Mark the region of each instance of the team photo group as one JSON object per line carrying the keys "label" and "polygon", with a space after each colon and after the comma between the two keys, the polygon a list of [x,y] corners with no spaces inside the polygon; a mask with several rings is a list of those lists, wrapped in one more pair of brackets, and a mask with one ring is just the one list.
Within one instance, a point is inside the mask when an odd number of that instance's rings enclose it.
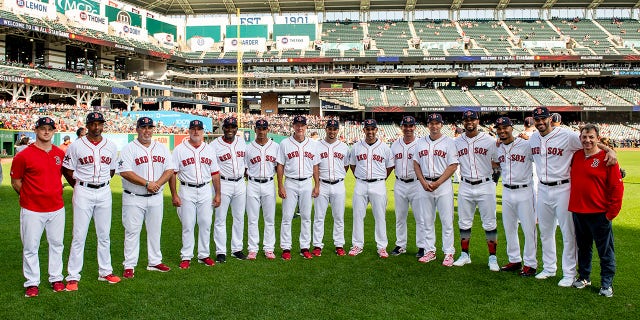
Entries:
{"label": "team photo group", "polygon": [[[105,118],[100,112],[89,113],[86,118],[86,135],[68,145],[66,152],[52,144],[57,122],[47,116],[39,119],[35,126],[36,141],[15,155],[11,167],[11,184],[19,197],[25,297],[38,297],[40,281],[39,245],[44,231],[48,245],[48,280],[54,292],[78,291],[83,267],[85,246],[92,218],[97,237],[98,280],[113,284],[123,280],[114,273],[111,254],[112,196],[110,181],[117,172],[122,178],[122,223],[124,227],[124,257],[122,278],[133,279],[138,265],[142,227],[146,227],[147,271],[169,272],[171,268],[162,262],[161,234],[164,211],[163,191],[167,184],[182,227],[179,269],[189,269],[194,261],[209,266],[226,262],[228,254],[238,260],[275,259],[292,260],[292,251],[309,260],[328,254],[355,256],[365,253],[365,216],[370,203],[373,217],[376,254],[382,259],[407,253],[409,208],[415,219],[416,260],[420,263],[440,262],[444,267],[461,267],[471,263],[472,223],[478,209],[488,251],[486,262],[490,271],[505,271],[542,280],[558,277],[558,286],[581,289],[590,286],[594,242],[600,261],[600,296],[613,297],[613,280],[616,269],[612,222],[621,209],[624,186],[615,151],[602,143],[599,128],[589,123],[576,132],[565,127],[552,125],[552,115],[546,107],[537,107],[525,121],[531,129],[515,136],[510,117],[492,118],[497,139],[480,128],[479,113],[469,110],[461,114],[463,129],[455,139],[443,134],[443,116],[435,113],[426,117],[427,137],[416,137],[416,118],[404,115],[400,127],[403,135],[389,146],[378,137],[378,124],[373,118],[363,121],[363,138],[350,147],[339,139],[340,121],[326,120],[325,137],[317,141],[307,136],[307,117],[295,116],[292,121],[293,135],[277,143],[269,138],[269,122],[263,118],[254,122],[255,139],[247,144],[238,134],[238,120],[232,116],[222,121],[222,136],[207,144],[202,121],[190,121],[188,135],[171,153],[167,147],[153,139],[154,120],[145,116],[137,119],[137,138],[118,151],[115,143],[103,137]],[[63,272],[65,217],[62,177],[73,189],[72,236],[65,279]],[[394,173],[395,244],[389,247],[387,224],[387,177]],[[498,262],[497,182],[502,184],[502,220],[508,261]],[[352,193],[352,238],[349,248],[345,239],[345,210],[348,192]],[[458,183],[457,202],[459,248],[454,241],[454,183]],[[331,213],[333,245],[325,247],[325,218]],[[300,215],[299,248],[293,248],[292,221]],[[276,251],[276,198],[282,201],[278,251]],[[562,236],[560,271],[556,251],[556,230],[559,225]],[[353,190],[347,190],[344,184],[350,169],[356,181]],[[541,246],[541,265],[537,256],[538,233]],[[227,219],[229,210],[231,236],[227,234]],[[441,233],[436,232],[436,218],[439,217]],[[525,242],[521,247],[519,238],[520,228]]]}

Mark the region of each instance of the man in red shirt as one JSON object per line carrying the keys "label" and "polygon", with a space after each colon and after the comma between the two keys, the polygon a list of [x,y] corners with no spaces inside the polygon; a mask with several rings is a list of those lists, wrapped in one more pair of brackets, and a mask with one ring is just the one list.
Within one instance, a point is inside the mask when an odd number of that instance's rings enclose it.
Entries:
{"label": "man in red shirt", "polygon": [[581,129],[580,139],[584,149],[576,151],[573,157],[571,169],[571,186],[569,206],[569,211],[572,212],[578,250],[578,270],[579,276],[572,286],[581,289],[591,285],[590,279],[593,241],[595,244],[600,258],[601,276],[601,287],[599,294],[606,297],[613,296],[612,282],[616,268],[614,250],[614,244],[611,221],[617,216],[621,208],[624,188],[618,164],[607,166],[604,160],[606,153],[597,146],[600,139],[598,127],[592,124],[587,124]]}
{"label": "man in red shirt", "polygon": [[43,117],[37,121],[35,127],[36,141],[15,156],[11,168],[11,181],[13,189],[19,194],[21,235],[23,246],[23,272],[27,281],[24,284],[26,297],[35,297],[39,294],[38,286],[40,282],[40,270],[38,253],[42,233],[46,229],[49,248],[49,281],[52,285],[54,292],[59,292],[64,290],[62,271],[63,265],[62,259],[65,216],[64,205],[62,195],[62,164],[65,153],[51,142],[56,128],[54,120],[48,117]]}

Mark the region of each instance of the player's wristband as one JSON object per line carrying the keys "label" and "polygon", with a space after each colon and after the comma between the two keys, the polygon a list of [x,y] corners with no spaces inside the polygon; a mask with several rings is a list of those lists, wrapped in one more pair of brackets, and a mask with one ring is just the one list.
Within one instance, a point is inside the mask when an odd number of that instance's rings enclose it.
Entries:
{"label": "player's wristband", "polygon": [[150,181],[146,181],[145,187],[148,188],[149,182]]}

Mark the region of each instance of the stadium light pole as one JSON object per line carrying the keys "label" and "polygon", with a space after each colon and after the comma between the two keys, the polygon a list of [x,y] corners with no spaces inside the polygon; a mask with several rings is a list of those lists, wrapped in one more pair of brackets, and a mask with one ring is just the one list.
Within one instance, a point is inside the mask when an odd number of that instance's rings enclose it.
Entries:
{"label": "stadium light pole", "polygon": [[237,82],[237,113],[238,127],[241,128],[243,124],[242,122],[243,104],[242,96],[243,94],[242,90],[243,82],[243,64],[242,60],[243,54],[242,47],[242,43],[240,35],[241,26],[240,21],[240,8],[237,8],[237,16],[238,20],[237,29]]}

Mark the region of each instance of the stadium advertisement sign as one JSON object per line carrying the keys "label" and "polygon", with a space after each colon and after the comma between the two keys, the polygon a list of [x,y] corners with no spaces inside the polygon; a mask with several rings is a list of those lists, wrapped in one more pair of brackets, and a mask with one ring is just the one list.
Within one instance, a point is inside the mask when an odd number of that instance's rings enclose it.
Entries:
{"label": "stadium advertisement sign", "polygon": [[61,13],[66,13],[67,11],[74,10],[87,12],[96,15],[100,15],[100,3],[90,0],[55,0],[56,10]]}
{"label": "stadium advertisement sign", "polygon": [[278,49],[305,49],[309,48],[310,42],[309,36],[277,36],[276,39]]}
{"label": "stadium advertisement sign", "polygon": [[242,38],[240,43],[237,38],[226,38],[224,41],[224,48],[225,52],[234,51],[238,51],[239,47],[243,52],[248,51],[266,51],[266,38]]}
{"label": "stadium advertisement sign", "polygon": [[165,33],[155,33],[153,36],[157,41],[165,47],[172,48],[176,47],[175,46],[174,36],[173,34]]}
{"label": "stadium advertisement sign", "polygon": [[8,0],[4,2],[4,6],[7,10],[15,13],[33,16],[41,18],[55,19],[56,13],[52,5],[48,3],[35,0]]}
{"label": "stadium advertisement sign", "polygon": [[196,52],[197,51],[207,51],[211,49],[215,43],[213,38],[209,37],[201,37],[197,36],[190,38],[187,42],[187,43],[191,50],[192,51]]}
{"label": "stadium advertisement sign", "polygon": [[118,36],[135,39],[144,42],[148,42],[148,30],[140,28],[118,22],[110,22],[110,24],[114,29],[114,30]]}
{"label": "stadium advertisement sign", "polygon": [[129,117],[134,119],[138,119],[140,117],[149,117],[153,119],[155,123],[161,123],[167,126],[174,126],[184,128],[188,128],[190,121],[195,120],[199,120],[203,122],[205,131],[212,131],[213,127],[211,118],[200,116],[187,114],[179,112],[169,111],[138,111],[136,112],[124,112],[122,116]]}
{"label": "stadium advertisement sign", "polygon": [[[467,110],[471,110],[479,112],[530,112],[537,106],[454,106],[432,107],[412,107],[390,106],[377,106],[375,107],[366,107],[364,111],[369,112],[385,113],[394,112],[437,112],[441,113],[458,112],[462,112]],[[549,110],[553,112],[594,112],[617,111],[622,111],[626,112],[633,111],[640,111],[640,107],[624,106],[548,106]],[[326,110],[323,103],[322,109]]]}
{"label": "stadium advertisement sign", "polygon": [[99,31],[106,33],[108,32],[108,22],[106,17],[97,15],[90,12],[83,11],[75,9],[73,10],[67,10],[64,15],[69,19],[76,22],[80,23],[83,27]]}

